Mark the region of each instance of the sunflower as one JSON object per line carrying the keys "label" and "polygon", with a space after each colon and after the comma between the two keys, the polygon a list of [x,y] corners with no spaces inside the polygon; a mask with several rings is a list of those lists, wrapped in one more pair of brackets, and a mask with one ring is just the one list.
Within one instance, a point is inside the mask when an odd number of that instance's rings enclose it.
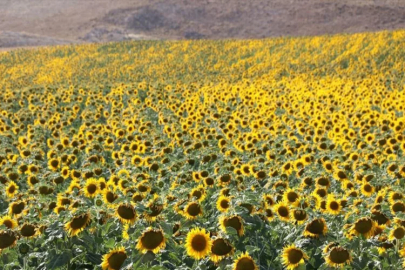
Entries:
{"label": "sunflower", "polygon": [[230,198],[223,195],[221,195],[218,199],[216,204],[218,211],[224,213],[228,211],[230,207]]}
{"label": "sunflower", "polygon": [[244,234],[244,230],[243,221],[241,217],[237,215],[236,215],[229,217],[221,216],[219,219],[220,226],[223,231],[226,232],[226,227],[231,227],[235,229],[237,231],[238,235],[238,236],[242,236]]}
{"label": "sunflower", "polygon": [[272,195],[268,194],[264,194],[263,196],[263,200],[266,206],[268,207],[272,207],[275,203],[275,201]]}
{"label": "sunflower", "polygon": [[201,205],[197,202],[189,202],[184,209],[183,213],[186,218],[190,220],[195,219],[203,214]]}
{"label": "sunflower", "polygon": [[216,239],[212,241],[211,252],[210,258],[215,264],[224,258],[232,255],[234,251],[233,247],[229,241],[223,238],[216,238]]}
{"label": "sunflower", "polygon": [[242,253],[234,262],[233,270],[258,270],[258,268],[256,264],[247,251],[246,253]]}
{"label": "sunflower", "polygon": [[331,267],[339,268],[344,266],[345,264],[349,265],[351,263],[352,259],[350,252],[346,249],[342,247],[339,246],[335,246],[330,248],[329,253],[328,251],[326,255],[325,253],[325,260],[327,265]]}
{"label": "sunflower", "polygon": [[308,259],[308,256],[302,250],[298,248],[293,244],[288,246],[287,246],[283,249],[282,254],[282,262],[286,269],[291,270],[297,268],[299,265],[304,263],[304,259]]}
{"label": "sunflower", "polygon": [[84,192],[86,197],[93,198],[98,194],[99,190],[99,186],[97,180],[94,178],[89,178],[86,182],[85,186],[84,187]]}
{"label": "sunflower", "polygon": [[17,184],[13,181],[9,181],[8,184],[5,189],[6,191],[6,193],[7,197],[12,198],[18,193],[19,186],[18,188]]}
{"label": "sunflower", "polygon": [[405,212],[405,203],[404,203],[400,201],[396,201],[395,203],[391,204],[391,212],[393,215],[397,215],[397,213],[402,212],[402,213]]}
{"label": "sunflower", "polygon": [[342,207],[339,201],[340,200],[334,199],[336,198],[332,195],[328,195],[327,197],[326,204],[326,212],[333,215],[338,215],[340,212]]}
{"label": "sunflower", "polygon": [[31,238],[36,236],[41,233],[40,232],[36,226],[32,224],[26,223],[25,223],[21,226],[20,231],[21,236],[28,238]]}
{"label": "sunflower", "polygon": [[286,203],[284,202],[280,202],[276,204],[273,209],[274,209],[274,211],[278,216],[280,220],[288,222],[290,219],[290,209]]}
{"label": "sunflower", "polygon": [[113,203],[118,197],[118,195],[114,193],[114,192],[107,188],[103,190],[103,200],[105,204],[109,205],[113,204]]}
{"label": "sunflower", "polygon": [[301,209],[294,209],[291,214],[291,218],[295,221],[296,224],[303,224],[308,218],[308,216],[305,210]]}
{"label": "sunflower", "polygon": [[283,194],[283,199],[286,204],[290,206],[298,206],[299,202],[300,195],[297,192],[290,188],[288,188]]}
{"label": "sunflower", "polygon": [[50,160],[49,158],[48,164],[48,168],[52,171],[57,171],[60,165],[60,163],[59,159],[55,158],[51,158]]}
{"label": "sunflower", "polygon": [[83,213],[72,218],[69,222],[65,224],[65,230],[68,231],[69,235],[72,236],[78,235],[80,232],[84,230],[86,226],[90,223],[90,214],[86,213]]}
{"label": "sunflower", "polygon": [[405,228],[401,226],[396,227],[395,229],[391,230],[389,236],[389,240],[393,240],[395,239],[399,240],[404,238],[405,234]]}
{"label": "sunflower", "polygon": [[212,245],[212,242],[210,238],[209,233],[204,230],[206,229],[194,228],[187,234],[186,241],[185,245],[187,250],[187,254],[191,257],[195,259],[199,260],[205,257],[210,254]]}
{"label": "sunflower", "polygon": [[136,247],[140,252],[145,253],[148,251],[150,251],[154,253],[158,253],[160,250],[165,248],[165,240],[164,235],[162,230],[153,229],[151,228],[147,228],[138,239],[138,243],[137,243]]}
{"label": "sunflower", "polygon": [[206,195],[203,185],[198,185],[196,188],[192,189],[191,193],[190,191],[190,197],[191,197],[201,202],[205,199]]}
{"label": "sunflower", "polygon": [[136,216],[136,212],[134,208],[131,204],[121,204],[117,206],[116,211],[116,215],[122,223],[128,223],[132,224],[135,222]]}
{"label": "sunflower", "polygon": [[325,235],[328,230],[326,222],[323,218],[319,218],[313,220],[306,225],[304,232],[304,236],[309,237],[317,238],[318,237],[321,235]]}
{"label": "sunflower", "polygon": [[9,247],[11,247],[15,245],[17,241],[17,234],[10,230],[3,231],[5,230],[1,231],[0,232],[0,251]]}
{"label": "sunflower", "polygon": [[368,197],[372,196],[372,195],[374,191],[374,187],[373,186],[366,182],[364,182],[361,187],[361,192],[364,196]]}
{"label": "sunflower", "polygon": [[9,229],[13,229],[17,227],[18,225],[17,221],[15,220],[10,216],[2,216],[4,217],[0,218],[0,225],[1,227],[3,225]]}
{"label": "sunflower", "polygon": [[350,230],[350,234],[355,235],[362,235],[366,238],[368,239],[369,238],[374,234],[375,228],[375,222],[370,218],[368,217],[364,217],[359,219],[351,226]]}
{"label": "sunflower", "polygon": [[112,250],[103,256],[101,266],[103,270],[119,270],[127,258],[127,255],[125,250],[124,247],[120,247]]}

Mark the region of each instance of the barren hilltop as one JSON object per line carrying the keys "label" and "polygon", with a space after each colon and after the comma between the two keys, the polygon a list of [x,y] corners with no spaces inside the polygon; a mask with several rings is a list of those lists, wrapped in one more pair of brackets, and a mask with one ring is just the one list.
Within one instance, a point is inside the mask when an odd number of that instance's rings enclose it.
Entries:
{"label": "barren hilltop", "polygon": [[22,47],[74,43],[116,41],[134,39],[226,39],[262,38],[285,35],[289,36],[363,32],[405,28],[405,0],[260,0],[140,0],[134,1],[124,0],[2,0],[0,4],[0,48]]}

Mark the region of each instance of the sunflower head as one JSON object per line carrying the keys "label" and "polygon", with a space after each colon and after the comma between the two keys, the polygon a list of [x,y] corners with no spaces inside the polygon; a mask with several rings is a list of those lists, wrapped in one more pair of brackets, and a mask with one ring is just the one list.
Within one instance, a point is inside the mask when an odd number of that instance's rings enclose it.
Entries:
{"label": "sunflower head", "polygon": [[349,232],[353,235],[362,235],[367,239],[374,235],[375,227],[375,223],[372,219],[367,217],[365,217],[358,219],[352,226]]}
{"label": "sunflower head", "polygon": [[290,209],[287,204],[283,202],[278,202],[274,207],[274,212],[276,213],[280,220],[285,221],[289,221],[290,219]]}
{"label": "sunflower head", "polygon": [[325,260],[327,265],[338,268],[343,266],[346,264],[350,264],[352,260],[351,254],[350,254],[349,250],[339,246],[333,246],[335,247],[331,247],[329,251],[325,254]]}
{"label": "sunflower head", "polygon": [[17,237],[16,233],[10,230],[6,230],[4,231],[0,231],[0,251],[9,247],[11,247],[15,245],[17,241]]}
{"label": "sunflower head", "polygon": [[323,218],[319,218],[313,220],[306,225],[304,233],[304,236],[317,238],[318,237],[321,235],[325,235],[328,229],[327,230],[327,225],[324,219]]}
{"label": "sunflower head", "polygon": [[233,215],[235,216],[226,217],[224,216],[220,217],[220,226],[223,231],[226,232],[226,228],[229,227],[230,227],[234,228],[237,232],[239,236],[242,236],[244,234],[244,230],[243,221],[241,217],[237,215]]}
{"label": "sunflower head", "polygon": [[103,270],[119,270],[127,258],[127,255],[125,250],[124,247],[120,247],[112,250],[103,256],[102,262],[101,265]]}
{"label": "sunflower head", "polygon": [[157,253],[166,246],[165,241],[164,235],[162,230],[158,230],[150,228],[147,228],[142,234],[139,238],[136,247],[140,252],[145,253],[149,251],[154,252],[152,253]]}
{"label": "sunflower head", "polygon": [[0,226],[3,225],[9,229],[13,229],[17,227],[18,225],[17,221],[10,216],[2,216],[4,217],[0,218]]}
{"label": "sunflower head", "polygon": [[228,211],[230,207],[230,198],[226,196],[222,195],[218,198],[216,206],[218,210],[219,211],[223,213],[224,213]]}
{"label": "sunflower head", "polygon": [[298,248],[293,244],[284,248],[282,254],[282,260],[283,264],[288,270],[293,269],[304,263],[304,259],[308,259],[308,256],[302,250]]}
{"label": "sunflower head", "polygon": [[216,263],[223,259],[224,258],[232,255],[234,251],[234,249],[230,242],[223,238],[216,238],[216,239],[212,241],[211,253],[210,257],[213,262]]}
{"label": "sunflower head", "polygon": [[208,232],[205,231],[205,229],[195,228],[190,231],[187,235],[186,239],[186,243],[185,245],[187,250],[187,254],[191,257],[198,260],[203,258],[210,254],[211,250],[212,243]]}
{"label": "sunflower head", "polygon": [[190,220],[195,219],[203,214],[201,205],[197,202],[189,202],[186,206],[183,213],[184,213],[185,217]]}
{"label": "sunflower head", "polygon": [[234,262],[233,270],[258,270],[258,268],[256,264],[250,255],[246,252],[247,253],[242,253]]}
{"label": "sunflower head", "polygon": [[130,204],[121,204],[117,206],[116,211],[116,215],[122,223],[128,223],[132,224],[135,222],[136,216],[136,212],[134,207]]}
{"label": "sunflower head", "polygon": [[86,183],[84,187],[84,192],[86,197],[93,198],[98,194],[99,190],[99,185],[96,179],[94,178],[89,178],[86,182]]}
{"label": "sunflower head", "polygon": [[65,224],[65,228],[68,232],[70,236],[74,236],[78,234],[85,229],[85,228],[89,223],[91,219],[90,216],[91,215],[87,213],[83,213],[72,218],[69,222]]}

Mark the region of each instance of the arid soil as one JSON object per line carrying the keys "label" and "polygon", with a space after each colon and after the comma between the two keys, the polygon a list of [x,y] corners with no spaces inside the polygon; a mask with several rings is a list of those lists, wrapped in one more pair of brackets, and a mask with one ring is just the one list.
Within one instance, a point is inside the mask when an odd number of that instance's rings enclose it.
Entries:
{"label": "arid soil", "polygon": [[225,39],[262,38],[285,35],[294,36],[375,31],[405,28],[405,0],[238,0],[72,0],[0,0],[0,48],[6,48],[75,43],[116,41],[134,39]]}

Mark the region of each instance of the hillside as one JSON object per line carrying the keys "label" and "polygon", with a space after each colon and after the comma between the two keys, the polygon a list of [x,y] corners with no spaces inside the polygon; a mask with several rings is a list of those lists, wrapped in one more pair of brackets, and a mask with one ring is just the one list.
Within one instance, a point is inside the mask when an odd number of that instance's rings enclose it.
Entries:
{"label": "hillside", "polygon": [[199,1],[195,0],[149,0],[132,1],[126,0],[89,0],[85,1],[39,0],[34,1],[24,0],[5,0],[0,11],[0,48],[4,48],[73,43],[117,41],[135,39],[233,39],[260,38],[287,35],[292,36],[363,32],[405,28],[405,1],[395,0],[361,0],[357,1],[347,0],[340,1],[322,0],[257,0],[253,1],[235,0],[230,1],[216,0]]}

